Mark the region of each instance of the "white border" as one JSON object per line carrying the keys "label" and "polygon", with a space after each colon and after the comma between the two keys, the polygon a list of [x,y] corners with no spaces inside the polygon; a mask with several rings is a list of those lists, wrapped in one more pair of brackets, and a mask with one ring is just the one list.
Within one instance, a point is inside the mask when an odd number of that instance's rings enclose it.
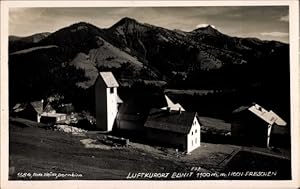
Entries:
{"label": "white border", "polygon": [[[29,189],[42,188],[64,187],[73,188],[88,188],[92,187],[103,188],[117,188],[121,187],[136,188],[145,187],[154,188],[199,188],[199,186],[214,188],[229,188],[233,189],[238,188],[300,188],[299,179],[300,172],[299,159],[299,139],[300,135],[299,124],[299,83],[300,79],[299,64],[299,0],[280,0],[274,1],[270,0],[254,1],[235,1],[237,0],[230,1],[224,0],[222,1],[1,1],[1,36],[0,40],[1,48],[1,96],[0,100],[1,110],[1,170],[0,174],[1,178],[0,188],[31,188]],[[289,35],[290,45],[291,101],[292,159],[292,180],[288,181],[223,181],[219,180],[209,181],[128,181],[124,180],[120,181],[33,181],[8,181],[8,81],[8,9],[14,7],[135,7],[192,6],[264,6],[263,5],[276,6],[289,5],[290,13]]]}

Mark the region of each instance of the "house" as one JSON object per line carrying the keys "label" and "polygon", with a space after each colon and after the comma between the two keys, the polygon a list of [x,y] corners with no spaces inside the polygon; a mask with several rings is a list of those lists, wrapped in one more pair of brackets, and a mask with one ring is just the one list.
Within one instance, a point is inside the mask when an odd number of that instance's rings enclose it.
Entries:
{"label": "house", "polygon": [[20,103],[16,104],[13,108],[13,110],[12,114],[15,116],[25,118],[30,120],[39,122],[39,116],[43,111],[43,100],[39,101],[35,101],[28,103]]}
{"label": "house", "polygon": [[270,140],[274,129],[278,130],[278,126],[280,127],[288,125],[287,123],[275,113],[271,110],[269,111],[265,109],[261,106],[255,103],[251,106],[242,106],[232,112],[233,114],[231,126],[231,136],[235,138],[235,139],[244,143],[259,145],[270,147]]}
{"label": "house", "polygon": [[50,104],[49,101],[44,107],[44,101],[42,100],[40,101],[35,101],[28,103],[20,104],[16,104],[13,108],[14,114],[19,117],[21,117],[35,121],[39,123],[41,122],[44,123],[52,123],[61,122],[65,120],[66,120],[66,114],[56,113],[56,112]]}
{"label": "house", "polygon": [[169,110],[164,110],[158,109],[160,110],[152,110],[149,115],[144,126],[147,130],[146,134],[148,140],[154,143],[159,144],[165,146],[170,146],[175,147],[183,151],[189,153],[196,149],[196,148],[200,147],[201,141],[201,127],[200,122],[197,116],[197,113],[193,112],[179,111],[175,111],[168,109]]}
{"label": "house", "polygon": [[98,77],[95,83],[95,91],[96,113],[96,124],[97,128],[103,131],[112,131],[118,111],[118,107],[122,102],[118,96],[117,91],[117,87],[118,89],[119,85],[117,81],[113,75],[112,72],[100,72]]}

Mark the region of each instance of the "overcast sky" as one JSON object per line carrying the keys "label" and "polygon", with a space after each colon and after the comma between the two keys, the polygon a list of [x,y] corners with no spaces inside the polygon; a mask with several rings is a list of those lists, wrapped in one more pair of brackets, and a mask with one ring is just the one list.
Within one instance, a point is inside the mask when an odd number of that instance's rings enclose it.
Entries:
{"label": "overcast sky", "polygon": [[178,29],[186,31],[190,31],[198,27],[204,26],[208,24],[212,25],[221,32],[232,36],[249,37],[255,37],[268,40],[276,40],[289,43],[289,15],[288,6],[272,6],[264,7],[260,6],[246,7],[234,7],[191,7],[143,8],[102,8],[98,7],[84,8],[10,8],[9,15],[9,35],[26,36],[41,32],[53,32],[59,29],[70,25],[74,23],[84,21],[95,25],[101,28],[105,28],[109,27],[125,16],[133,18],[142,23],[147,23],[171,29]]}

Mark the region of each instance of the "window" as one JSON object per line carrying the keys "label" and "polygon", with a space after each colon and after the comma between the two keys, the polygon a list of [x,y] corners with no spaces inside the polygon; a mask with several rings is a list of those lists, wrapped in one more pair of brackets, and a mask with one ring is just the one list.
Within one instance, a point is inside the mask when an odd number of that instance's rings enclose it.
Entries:
{"label": "window", "polygon": [[193,139],[192,141],[192,147],[193,145]]}
{"label": "window", "polygon": [[197,129],[196,128],[195,133],[197,133]]}
{"label": "window", "polygon": [[193,131],[192,134],[193,136]]}
{"label": "window", "polygon": [[197,138],[195,138],[195,144],[197,144]]}
{"label": "window", "polygon": [[114,88],[112,88],[114,87],[110,88],[110,92],[111,94],[114,93]]}

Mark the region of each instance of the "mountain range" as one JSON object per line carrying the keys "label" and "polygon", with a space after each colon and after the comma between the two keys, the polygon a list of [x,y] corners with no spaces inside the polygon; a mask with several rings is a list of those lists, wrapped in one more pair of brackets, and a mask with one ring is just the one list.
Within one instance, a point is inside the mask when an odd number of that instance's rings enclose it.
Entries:
{"label": "mountain range", "polygon": [[112,71],[122,86],[128,86],[128,81],[136,80],[147,81],[164,81],[167,88],[188,89],[227,89],[242,90],[250,95],[258,96],[262,99],[267,98],[270,103],[289,104],[289,44],[282,43],[277,41],[267,41],[254,38],[243,38],[226,35],[211,26],[199,28],[189,32],[177,30],[172,30],[140,22],[134,19],[125,17],[109,28],[99,28],[91,24],[83,22],[76,23],[52,33],[41,33],[26,37],[9,36],[9,64],[10,102],[26,101],[56,94],[61,94],[67,97],[75,95],[74,91],[90,91],[99,71]]}

